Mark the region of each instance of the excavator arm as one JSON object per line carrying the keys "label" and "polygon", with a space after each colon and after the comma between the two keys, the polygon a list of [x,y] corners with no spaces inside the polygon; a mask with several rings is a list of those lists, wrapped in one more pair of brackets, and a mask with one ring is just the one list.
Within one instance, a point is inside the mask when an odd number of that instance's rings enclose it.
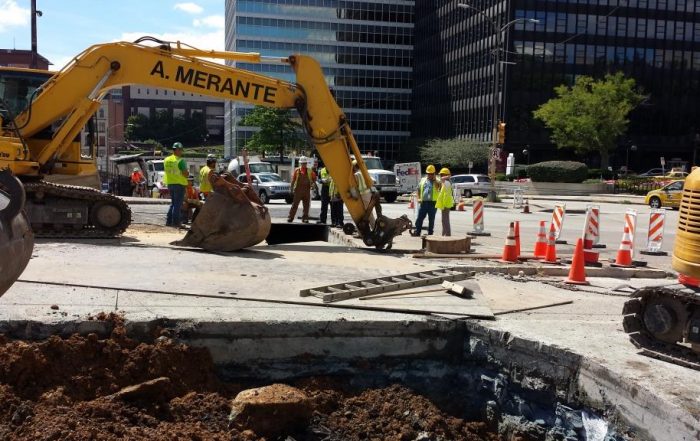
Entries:
{"label": "excavator arm", "polygon": [[[372,181],[346,119],[327,86],[320,65],[313,58],[302,55],[293,55],[286,58],[264,59],[258,54],[200,50],[178,43],[168,43],[145,37],[134,43],[120,42],[92,46],[77,56],[38,90],[29,106],[16,117],[15,125],[28,147],[20,159],[28,163],[37,163],[40,169],[62,154],[91,116],[99,107],[100,101],[110,89],[124,85],[139,84],[200,94],[276,108],[296,108],[306,131],[330,173],[366,245],[381,248],[391,245],[393,237],[411,227],[408,218],[390,219],[382,215],[378,194],[374,194],[369,204],[361,198],[358,182],[352,170],[351,153],[357,160],[360,171],[369,188]],[[296,84],[206,60],[205,58],[252,63],[271,62],[290,65],[296,74]],[[33,136],[61,119],[62,122],[49,142],[31,142]],[[143,41],[155,41],[157,46],[143,45]],[[376,221],[370,222],[372,211],[377,211]]]}

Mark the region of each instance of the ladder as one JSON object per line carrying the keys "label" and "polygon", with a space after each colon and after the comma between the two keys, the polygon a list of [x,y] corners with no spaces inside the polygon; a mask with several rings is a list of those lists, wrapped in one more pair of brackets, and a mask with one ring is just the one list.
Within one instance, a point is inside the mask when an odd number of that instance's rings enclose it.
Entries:
{"label": "ladder", "polygon": [[440,284],[445,281],[453,281],[464,280],[473,274],[468,267],[453,267],[445,269],[418,272],[370,279],[300,290],[300,297],[313,296],[322,299],[324,303],[328,303],[370,295],[436,284]]}

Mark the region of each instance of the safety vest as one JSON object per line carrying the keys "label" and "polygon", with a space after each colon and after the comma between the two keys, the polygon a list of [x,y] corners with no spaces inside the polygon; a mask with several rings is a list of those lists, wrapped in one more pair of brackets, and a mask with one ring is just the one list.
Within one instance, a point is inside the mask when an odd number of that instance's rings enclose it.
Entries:
{"label": "safety vest", "polygon": [[334,198],[336,196],[340,197],[340,193],[332,177],[329,177],[329,194],[330,198]]}
{"label": "safety vest", "polygon": [[451,209],[454,205],[454,201],[451,184],[449,181],[444,181],[441,187],[437,198],[436,207],[438,209]]}
{"label": "safety vest", "polygon": [[[300,178],[301,172],[301,167],[299,167],[295,169],[294,174],[294,181],[292,187],[292,191],[296,188]],[[313,171],[308,168],[306,168],[306,174],[309,181],[310,185],[313,185],[313,179],[312,177]]]}
{"label": "safety vest", "polygon": [[363,176],[361,172],[357,171],[355,174],[356,179],[358,183],[358,191],[362,194],[370,192],[370,190],[367,186]]}
{"label": "safety vest", "polygon": [[199,173],[200,191],[204,193],[211,192],[213,188],[209,179],[209,175],[211,171],[209,167],[205,165],[200,169]]}
{"label": "safety vest", "polygon": [[180,185],[187,186],[187,179],[179,168],[179,162],[182,160],[173,154],[164,159],[164,169],[165,173],[164,182],[167,185]]}
{"label": "safety vest", "polygon": [[331,179],[330,175],[327,170],[325,166],[319,170],[321,180],[323,185],[329,185],[329,179]]}
{"label": "safety vest", "polygon": [[[419,186],[418,200],[421,202],[423,201],[424,186],[427,181],[427,177],[425,177],[421,179]],[[437,187],[437,181],[433,181],[432,184],[432,196],[431,200],[437,202],[439,191]]]}

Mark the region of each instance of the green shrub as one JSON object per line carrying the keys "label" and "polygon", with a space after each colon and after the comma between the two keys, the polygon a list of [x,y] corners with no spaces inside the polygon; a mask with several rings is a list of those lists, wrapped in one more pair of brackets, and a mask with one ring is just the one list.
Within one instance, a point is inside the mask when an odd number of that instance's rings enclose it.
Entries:
{"label": "green shrub", "polygon": [[496,173],[495,177],[496,181],[509,181],[508,176],[505,175],[505,173]]}
{"label": "green shrub", "polygon": [[610,171],[611,170],[595,169],[589,169],[587,178],[590,179],[600,179],[607,180],[614,179],[614,172]]}
{"label": "green shrub", "polygon": [[588,167],[583,163],[571,161],[548,161],[530,165],[529,170],[529,175],[533,182],[550,182],[573,183],[580,183],[587,179],[588,173]]}

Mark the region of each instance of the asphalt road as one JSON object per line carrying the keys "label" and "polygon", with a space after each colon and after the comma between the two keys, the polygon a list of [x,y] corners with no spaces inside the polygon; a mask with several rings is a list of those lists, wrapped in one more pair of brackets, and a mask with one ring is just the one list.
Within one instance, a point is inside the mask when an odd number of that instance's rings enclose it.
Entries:
{"label": "asphalt road", "polygon": [[[637,210],[637,236],[635,240],[638,249],[646,245],[646,233],[648,226],[650,208],[646,205],[623,203],[625,199],[623,194],[618,203],[606,203],[594,204],[600,206],[601,220],[601,243],[617,248],[623,232],[624,214],[629,210]],[[538,201],[530,204],[531,215],[520,214],[520,210],[511,208],[504,204],[499,207],[485,207],[485,229],[498,237],[505,237],[509,221],[520,220],[521,236],[535,235],[539,227],[539,220],[551,220],[551,211],[557,201]],[[566,201],[567,213],[564,220],[563,238],[573,240],[581,233],[585,216],[584,212],[590,202]],[[164,223],[168,205],[141,205],[135,204],[131,206],[133,214],[133,222],[160,225]],[[462,234],[472,230],[471,207],[464,212],[452,212],[451,219],[453,234]],[[389,217],[398,217],[405,214],[415,221],[415,210],[408,208],[408,204],[402,202],[382,203],[383,213]],[[666,210],[664,248],[669,250],[675,236],[675,230],[678,220],[678,212],[674,210]],[[279,221],[287,218],[290,206],[282,201],[272,201],[268,204],[273,220]],[[312,201],[310,215],[312,221],[317,220],[320,212],[320,201]],[[440,235],[440,215],[437,214],[435,232]],[[351,221],[349,214],[345,211],[345,222]],[[302,215],[301,205],[297,212],[297,218]]]}

